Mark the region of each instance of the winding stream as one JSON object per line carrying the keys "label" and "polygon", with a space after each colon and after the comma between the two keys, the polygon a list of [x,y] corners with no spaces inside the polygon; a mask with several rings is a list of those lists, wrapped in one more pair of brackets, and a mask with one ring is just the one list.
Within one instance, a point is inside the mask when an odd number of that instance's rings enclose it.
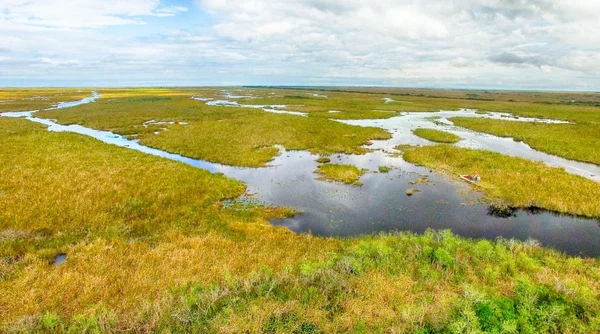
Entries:
{"label": "winding stream", "polygon": [[[304,212],[293,218],[273,221],[274,225],[285,226],[296,232],[308,232],[324,236],[350,236],[380,232],[407,230],[421,233],[428,228],[450,229],[455,233],[466,237],[494,239],[498,237],[539,240],[544,246],[553,247],[573,255],[600,256],[600,221],[539,211],[517,210],[504,217],[498,215],[485,204],[480,202],[481,195],[470,191],[468,185],[441,177],[422,167],[418,167],[385,152],[399,144],[418,144],[427,145],[432,143],[411,134],[412,129],[420,126],[438,128],[455,133],[464,138],[457,146],[488,149],[560,166],[573,173],[597,180],[598,166],[570,161],[536,151],[524,144],[455,127],[446,119],[451,116],[496,117],[507,118],[498,114],[479,115],[469,109],[458,112],[410,113],[389,119],[348,121],[341,122],[362,126],[378,126],[393,133],[392,140],[375,141],[371,148],[380,149],[364,155],[332,155],[332,163],[352,164],[370,171],[361,178],[364,186],[358,187],[316,180],[317,156],[304,151],[290,151],[280,148],[281,153],[267,168],[244,168],[228,166],[185,157],[149,147],[110,132],[91,129],[78,125],[62,125],[47,119],[36,118],[33,111],[0,114],[6,117],[24,117],[31,121],[47,125],[49,131],[68,131],[90,136],[104,142],[177,161],[213,172],[219,172],[244,182],[256,200],[279,206],[292,206]],[[56,108],[65,108],[95,101],[100,96],[95,93],[93,97],[78,101],[59,104]],[[414,187],[423,191],[410,197],[405,195],[405,189]],[[389,173],[373,173],[382,165],[394,167]],[[254,108],[284,111],[282,106],[261,106]],[[427,176],[429,183],[412,185],[421,176]],[[238,102],[220,105],[236,107],[242,106]],[[205,102],[216,101],[212,99],[195,98]],[[434,121],[430,116],[439,116]]]}

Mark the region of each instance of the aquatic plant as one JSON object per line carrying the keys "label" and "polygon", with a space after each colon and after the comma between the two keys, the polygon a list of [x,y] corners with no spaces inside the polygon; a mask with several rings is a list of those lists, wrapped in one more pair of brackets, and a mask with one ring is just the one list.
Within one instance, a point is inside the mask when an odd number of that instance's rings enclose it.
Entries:
{"label": "aquatic plant", "polygon": [[379,166],[378,169],[379,172],[382,173],[387,173],[392,170],[392,167],[388,166]]}
{"label": "aquatic plant", "polygon": [[420,128],[413,130],[414,134],[422,138],[432,141],[442,143],[455,143],[461,140],[461,137],[444,131],[433,129]]}
{"label": "aquatic plant", "polygon": [[325,165],[319,165],[317,170],[315,170],[315,173],[322,175],[322,179],[326,180],[342,182],[348,184],[352,184],[358,186],[363,185],[359,181],[360,177],[367,171],[364,169],[360,169],[357,167],[352,165],[338,164],[327,164]]}

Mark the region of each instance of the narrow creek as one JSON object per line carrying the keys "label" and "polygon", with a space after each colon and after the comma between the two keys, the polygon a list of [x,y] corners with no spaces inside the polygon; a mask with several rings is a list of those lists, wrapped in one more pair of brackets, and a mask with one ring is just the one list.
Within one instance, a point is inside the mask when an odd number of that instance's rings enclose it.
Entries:
{"label": "narrow creek", "polygon": [[[254,200],[278,206],[292,206],[304,212],[292,218],[272,221],[273,225],[284,226],[295,232],[327,236],[351,236],[381,232],[398,231],[422,232],[429,228],[450,229],[456,234],[467,237],[493,239],[500,237],[524,240],[535,239],[543,244],[573,255],[600,256],[600,220],[554,214],[541,210],[516,210],[505,215],[499,214],[480,201],[481,195],[471,191],[468,185],[439,176],[422,167],[418,167],[387,153],[393,147],[399,144],[432,144],[411,134],[412,129],[419,126],[436,127],[457,134],[466,139],[456,144],[459,146],[488,149],[560,166],[573,173],[597,180],[598,166],[573,162],[536,151],[524,144],[455,127],[447,121],[447,117],[467,115],[477,117],[505,117],[498,114],[478,115],[474,111],[464,110],[459,112],[420,113],[419,117],[411,113],[385,120],[342,121],[346,123],[361,126],[379,126],[393,133],[392,140],[376,141],[370,147],[378,150],[362,155],[337,154],[332,156],[332,163],[352,164],[370,171],[361,178],[363,185],[359,187],[317,180],[313,171],[318,167],[317,156],[305,151],[290,151],[280,148],[281,153],[267,168],[244,168],[228,166],[185,157],[145,146],[110,132],[91,129],[78,125],[61,125],[51,120],[36,118],[33,112],[1,113],[6,117],[22,117],[48,126],[49,131],[68,131],[90,136],[104,142],[177,161],[213,172],[219,172],[246,183],[251,196],[242,200]],[[79,101],[60,104],[56,108],[65,108],[93,102],[99,95],[95,93],[93,97]],[[409,197],[404,192],[410,186],[422,191]],[[261,106],[256,109],[272,109],[285,112],[284,106]],[[378,166],[392,166],[390,173],[377,173]],[[429,181],[422,184],[411,184],[424,175]],[[246,105],[220,102],[216,105],[237,107]],[[216,101],[211,99],[195,98],[205,102]],[[431,116],[440,116],[433,123]],[[238,96],[228,95],[230,99]]]}

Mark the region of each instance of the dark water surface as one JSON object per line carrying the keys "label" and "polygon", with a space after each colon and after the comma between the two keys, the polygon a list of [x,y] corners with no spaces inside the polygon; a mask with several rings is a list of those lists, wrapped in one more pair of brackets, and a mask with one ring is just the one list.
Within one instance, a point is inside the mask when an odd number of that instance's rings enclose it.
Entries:
{"label": "dark water surface", "polygon": [[[498,217],[496,212],[491,212],[489,205],[480,201],[481,195],[471,191],[469,186],[458,179],[454,180],[431,173],[428,169],[410,164],[399,158],[391,157],[381,151],[361,156],[345,155],[332,158],[332,163],[347,163],[371,170],[360,179],[364,184],[360,187],[317,180],[314,171],[318,164],[314,161],[317,157],[305,152],[285,152],[273,162],[278,166],[261,169],[222,169],[223,173],[248,183],[249,193],[255,193],[257,199],[276,205],[292,206],[305,212],[293,218],[273,221],[273,225],[284,226],[296,232],[307,232],[322,236],[351,236],[394,231],[409,231],[420,233],[429,228],[438,229],[450,229],[455,233],[464,237],[494,239],[498,237],[513,238],[521,240],[534,239],[545,245],[573,255],[600,256],[600,220],[556,214],[541,210],[516,210],[504,218]],[[380,165],[395,166],[389,173],[375,173]],[[430,181],[426,184],[410,184],[424,175]],[[422,190],[409,197],[404,192],[410,187]]]}

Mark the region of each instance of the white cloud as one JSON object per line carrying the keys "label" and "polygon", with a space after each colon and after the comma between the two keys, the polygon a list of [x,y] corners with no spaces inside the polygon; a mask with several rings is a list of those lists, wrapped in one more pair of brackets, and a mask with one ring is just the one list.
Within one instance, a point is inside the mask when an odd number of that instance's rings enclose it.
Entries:
{"label": "white cloud", "polygon": [[[325,76],[336,78],[342,77],[364,79],[429,77],[433,80],[445,79],[449,83],[459,76],[476,77],[484,75],[481,66],[496,70],[495,76],[505,75],[503,82],[526,82],[546,80],[556,67],[569,71],[600,71],[596,59],[589,54],[600,54],[600,22],[594,14],[600,11],[600,0],[589,0],[582,4],[564,0],[449,0],[411,1],[373,0],[368,2],[336,0],[291,0],[274,2],[267,0],[200,0],[199,5],[212,13],[218,22],[216,31],[220,38],[232,40],[233,44],[255,51],[270,49],[261,56],[274,62],[284,58],[290,67],[310,62],[317,72],[326,67]],[[525,67],[532,67],[532,71],[523,76]],[[429,66],[435,66],[434,71],[422,71]],[[574,77],[579,73],[570,73]]]}
{"label": "white cloud", "polygon": [[[46,0],[5,0],[0,3],[0,68],[4,78],[19,77],[73,78],[79,76],[100,80],[161,78],[161,84],[218,84],[235,83],[258,84],[370,84],[416,86],[490,85],[511,88],[600,87],[600,23],[595,15],[600,11],[600,0],[576,2],[564,0],[372,0],[368,2],[355,0],[196,0],[196,7],[168,6],[158,0]],[[185,23],[198,11],[209,13],[198,17],[196,26]],[[158,20],[167,23],[162,30],[152,24]],[[177,15],[188,10],[185,20],[179,21]],[[137,33],[127,34],[130,27]]]}
{"label": "white cloud", "polygon": [[144,23],[137,16],[172,16],[182,11],[187,11],[186,7],[164,7],[160,5],[160,0],[105,0],[101,1],[87,0],[5,0],[0,3],[0,20],[4,26],[13,25],[27,25],[60,28],[90,28],[106,26]]}
{"label": "white cloud", "polygon": [[[40,64],[44,66],[44,65],[55,66],[69,66],[67,67],[80,66],[81,62],[77,60],[73,60],[73,59],[69,60],[59,61],[51,59],[47,57],[43,57],[40,61]],[[38,64],[33,64],[36,65],[40,65]]]}

